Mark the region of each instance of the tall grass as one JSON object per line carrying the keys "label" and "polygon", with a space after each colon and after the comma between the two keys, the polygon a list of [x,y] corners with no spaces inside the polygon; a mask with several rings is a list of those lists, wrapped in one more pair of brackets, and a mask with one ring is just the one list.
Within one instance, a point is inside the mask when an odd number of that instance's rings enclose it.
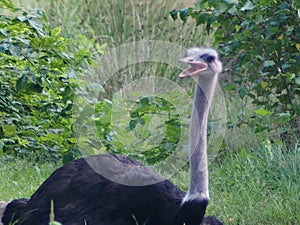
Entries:
{"label": "tall grass", "polygon": [[288,151],[280,144],[272,144],[267,141],[262,143],[260,148],[250,151],[245,149],[238,154],[229,154],[222,163],[211,171],[211,183],[213,200],[210,208],[214,210],[217,215],[221,214],[234,220],[233,224],[300,224],[300,216],[299,212],[300,208],[300,183],[299,179],[300,167],[300,148],[296,147],[292,150]]}
{"label": "tall grass", "polygon": [[59,166],[55,164],[51,163],[33,163],[33,161],[25,159],[17,158],[10,156],[1,156],[0,159],[0,201],[8,201],[12,199],[21,198],[29,198],[49,175]]}
{"label": "tall grass", "polygon": [[[20,5],[40,7],[45,9],[51,24],[54,26],[61,26],[64,35],[75,39],[81,35],[85,35],[96,40],[100,45],[106,43],[107,45],[107,50],[115,48],[127,43],[132,43],[143,40],[157,40],[170,42],[185,47],[204,45],[211,45],[213,40],[211,36],[206,36],[203,27],[195,25],[193,21],[184,24],[180,21],[173,21],[169,15],[170,10],[184,6],[183,1],[163,1],[157,0],[149,1],[131,0],[127,1],[115,0],[103,0],[99,1],[89,0],[41,0],[37,2],[28,0],[27,4],[25,5],[23,1],[18,2]],[[177,77],[178,71],[174,71],[174,68],[161,63],[151,63],[147,62],[128,66],[115,74],[108,80],[101,82],[105,89],[104,97],[111,98],[121,88],[125,86],[132,81],[141,77],[154,76],[152,75],[168,78],[172,80],[178,79]],[[89,68],[90,72],[95,76],[99,75],[99,69],[97,66],[93,68]],[[175,59],[178,59],[184,55],[178,55]],[[186,5],[191,5],[191,1],[189,1]]]}

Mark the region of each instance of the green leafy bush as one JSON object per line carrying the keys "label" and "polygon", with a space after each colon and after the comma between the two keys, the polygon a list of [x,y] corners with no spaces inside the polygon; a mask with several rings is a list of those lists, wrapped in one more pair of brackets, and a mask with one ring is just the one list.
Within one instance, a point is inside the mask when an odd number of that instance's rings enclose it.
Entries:
{"label": "green leafy bush", "polygon": [[193,8],[172,11],[171,16],[175,19],[179,16],[185,22],[190,16],[195,20],[197,25],[203,24],[206,28],[206,32],[214,32],[215,43],[221,51],[227,61],[225,72],[230,75],[226,90],[237,90],[242,99],[247,97],[251,99],[254,104],[258,106],[258,110],[253,111],[252,121],[248,118],[242,118],[243,122],[255,126],[256,132],[260,132],[264,130],[271,131],[272,135],[285,139],[288,137],[293,139],[299,136],[300,124],[299,118],[300,114],[300,31],[300,2],[291,0],[287,1],[247,0],[238,1],[234,0],[219,1],[205,0],[198,0]]}
{"label": "green leafy bush", "polygon": [[[148,164],[154,164],[163,161],[175,151],[183,129],[182,119],[175,107],[171,103],[170,99],[174,99],[178,98],[179,93],[173,92],[164,97],[148,96],[141,96],[135,100],[126,99],[115,97],[112,101],[105,99],[98,102],[92,105],[84,102],[84,98],[79,96],[76,101],[76,106],[80,109],[75,110],[78,117],[74,122],[74,132],[77,139],[78,146],[84,155],[99,154],[106,152],[124,154]],[[184,127],[189,127],[185,123]]]}
{"label": "green leafy bush", "polygon": [[70,52],[68,47],[72,44],[71,40],[65,38],[60,35],[61,29],[58,27],[53,29],[47,24],[47,19],[42,11],[38,10],[26,11],[15,8],[12,2],[7,0],[0,0],[0,6],[2,12],[0,16],[0,119],[0,153],[28,155],[36,154],[45,159],[56,159],[67,155],[71,152],[76,153],[75,140],[72,133],[72,108],[75,88],[80,84],[80,78],[84,72],[82,68],[85,59],[91,60],[91,54],[87,49],[83,48],[75,52]]}
{"label": "green leafy bush", "polygon": [[[122,152],[135,158],[146,162],[152,164],[165,160],[169,156],[174,153],[175,149],[177,148],[177,144],[180,138],[181,130],[181,125],[180,116],[173,105],[166,99],[153,96],[142,96],[134,102],[131,108],[126,107],[129,115],[127,125],[117,127],[117,132],[125,137],[114,141],[115,144]],[[131,135],[132,140],[128,144],[128,140]]]}

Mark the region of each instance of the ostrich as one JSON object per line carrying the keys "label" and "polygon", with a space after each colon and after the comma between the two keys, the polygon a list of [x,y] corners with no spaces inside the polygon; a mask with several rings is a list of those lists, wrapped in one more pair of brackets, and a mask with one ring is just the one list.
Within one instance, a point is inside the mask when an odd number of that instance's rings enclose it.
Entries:
{"label": "ostrich", "polygon": [[[212,99],[218,76],[222,69],[218,54],[214,49],[205,47],[187,49],[187,56],[179,61],[190,65],[189,68],[182,71],[178,77],[198,76],[198,83],[196,87],[190,127],[190,185],[186,194],[168,180],[163,180],[150,169],[141,163],[123,155],[115,154],[105,154],[81,158],[68,163],[55,171],[38,189],[29,200],[25,199],[14,200],[7,205],[2,219],[4,225],[14,224],[21,225],[49,225],[50,203],[53,199],[54,205],[55,220],[65,225],[144,225],[201,225],[199,224],[221,225],[220,221],[213,217],[204,217],[209,200],[207,150],[207,123],[210,103]],[[121,184],[124,179],[136,180],[151,179],[158,182],[149,185],[141,186],[132,186]],[[114,182],[95,170],[89,162],[93,162],[103,171],[115,177],[119,182]]]}

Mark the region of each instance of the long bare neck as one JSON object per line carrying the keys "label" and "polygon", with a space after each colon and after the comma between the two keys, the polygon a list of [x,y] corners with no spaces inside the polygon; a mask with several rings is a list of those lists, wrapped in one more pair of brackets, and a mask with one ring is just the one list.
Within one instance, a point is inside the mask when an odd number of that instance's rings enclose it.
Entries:
{"label": "long bare neck", "polygon": [[188,191],[183,201],[204,200],[209,200],[208,177],[208,170],[207,147],[207,127],[209,111],[210,104],[212,99],[215,87],[217,80],[217,76],[203,77],[202,78],[200,74],[198,83],[196,87],[192,112],[190,130],[190,153],[189,151],[190,159],[190,186]]}

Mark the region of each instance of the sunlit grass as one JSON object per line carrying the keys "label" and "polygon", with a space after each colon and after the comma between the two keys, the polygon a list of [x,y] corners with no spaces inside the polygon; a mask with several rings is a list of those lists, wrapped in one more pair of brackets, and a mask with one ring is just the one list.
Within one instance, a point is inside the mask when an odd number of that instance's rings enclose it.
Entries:
{"label": "sunlit grass", "polygon": [[210,175],[211,181],[211,192],[212,200],[208,212],[212,211],[215,215],[222,215],[222,219],[226,221],[233,220],[232,224],[276,224],[280,225],[285,224],[300,224],[300,218],[299,214],[300,208],[300,182],[299,178],[300,170],[300,147],[291,150],[287,150],[280,144],[271,144],[267,140],[258,149],[248,149],[244,148],[239,154],[229,154],[225,157],[223,162],[217,166],[212,166]]}
{"label": "sunlit grass", "polygon": [[43,163],[45,164],[36,163],[36,164],[29,160],[25,159],[16,158],[1,156],[0,159],[0,201],[8,201],[12,199],[21,198],[26,198],[30,197],[45,180],[58,166],[51,163]]}

